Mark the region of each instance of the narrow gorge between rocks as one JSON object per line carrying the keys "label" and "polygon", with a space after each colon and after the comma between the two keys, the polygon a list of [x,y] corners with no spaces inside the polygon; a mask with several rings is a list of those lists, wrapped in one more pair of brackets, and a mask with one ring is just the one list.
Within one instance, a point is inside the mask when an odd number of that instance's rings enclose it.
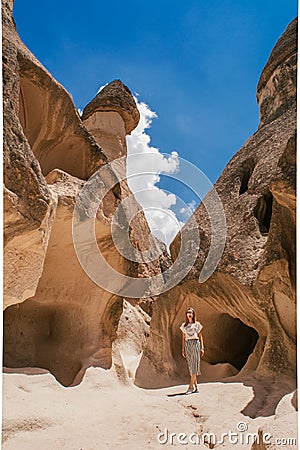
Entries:
{"label": "narrow gorge between rocks", "polygon": [[[274,47],[258,81],[256,97],[260,110],[260,125],[227,164],[214,186],[222,202],[226,219],[226,244],[217,268],[204,283],[199,283],[199,275],[209,251],[211,239],[210,217],[202,202],[193,213],[200,235],[200,245],[196,260],[188,274],[168,291],[146,298],[124,298],[99,287],[83,270],[73,246],[72,219],[77,198],[86,181],[102,167],[127,154],[126,137],[138,126],[140,115],[131,92],[120,80],[115,80],[104,87],[79,115],[69,94],[42,65],[21,41],[12,16],[13,0],[2,0],[3,38],[4,264],[3,371],[7,381],[12,374],[25,376],[28,384],[30,373],[45,376],[63,390],[82,389],[89,378],[96,383],[95,369],[103,369],[104,390],[110,373],[117,385],[146,391],[145,398],[156,390],[172,390],[188,381],[188,368],[181,354],[181,325],[187,308],[192,305],[203,327],[205,354],[201,362],[200,386],[205,389],[214,384],[221,390],[238,382],[252,389],[253,393],[239,408],[248,419],[269,418],[286,405],[286,411],[277,420],[285,428],[290,413],[293,423],[297,409],[296,282],[296,118],[297,18],[290,23]],[[141,206],[135,201],[131,204],[136,214],[129,226],[130,240],[137,254],[151,248],[161,255],[152,261],[133,261],[120,254],[113,241],[111,226],[115,210],[120,206],[125,222],[132,212],[121,205],[131,194],[126,179],[118,180],[105,196],[97,211],[95,223],[95,239],[104,257],[115,270],[126,276],[138,278],[164,277],[164,271],[174,264],[180,252],[181,238],[179,233],[170,245],[170,255],[165,245],[152,234]],[[192,219],[182,227],[192,247]],[[4,412],[4,429],[10,429],[13,418],[7,418]],[[276,426],[267,422],[265,430]],[[271,448],[251,446],[252,450]]]}

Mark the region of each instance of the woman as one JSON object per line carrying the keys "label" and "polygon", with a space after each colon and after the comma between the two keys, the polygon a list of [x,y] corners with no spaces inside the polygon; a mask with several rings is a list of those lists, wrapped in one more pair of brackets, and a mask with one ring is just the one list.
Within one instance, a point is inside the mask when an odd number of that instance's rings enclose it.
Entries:
{"label": "woman", "polygon": [[[189,371],[191,378],[189,386],[185,394],[199,392],[197,385],[197,375],[201,375],[200,366],[200,359],[204,353],[204,346],[202,332],[203,325],[200,322],[196,321],[196,316],[194,308],[189,307],[186,311],[186,320],[181,324],[180,328],[182,332],[182,356],[187,359]],[[196,387],[193,391],[193,384]]]}

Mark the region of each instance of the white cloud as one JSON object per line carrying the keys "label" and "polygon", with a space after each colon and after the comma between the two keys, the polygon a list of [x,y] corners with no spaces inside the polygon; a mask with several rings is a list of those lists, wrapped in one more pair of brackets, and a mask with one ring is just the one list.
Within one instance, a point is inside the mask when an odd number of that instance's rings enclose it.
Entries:
{"label": "white cloud", "polygon": [[185,207],[180,208],[179,212],[184,216],[187,218],[188,218],[192,215],[196,208],[196,202],[197,201],[193,200],[192,201],[188,203]]}
{"label": "white cloud", "polygon": [[[160,174],[175,174],[179,169],[179,161],[178,154],[175,150],[168,156],[163,155],[158,148],[152,147],[150,143],[151,139],[146,130],[150,128],[153,119],[157,118],[157,114],[150,109],[147,104],[140,102],[135,96],[135,100],[140,113],[140,120],[136,129],[127,138],[128,155],[133,155],[142,154],[134,159],[134,167],[131,166],[129,158],[127,168],[128,183],[137,200],[143,208],[152,233],[165,242],[168,248],[169,245],[184,223],[177,218],[175,212],[171,209],[176,203],[176,196],[161,189],[156,185],[160,180]],[[150,171],[154,173],[146,173]],[[132,174],[136,174],[133,178]]]}

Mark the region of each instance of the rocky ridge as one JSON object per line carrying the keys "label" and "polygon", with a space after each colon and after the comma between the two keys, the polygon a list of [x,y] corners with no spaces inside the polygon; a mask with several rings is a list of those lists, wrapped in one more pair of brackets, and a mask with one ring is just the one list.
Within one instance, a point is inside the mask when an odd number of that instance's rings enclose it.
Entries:
{"label": "rocky ridge", "polygon": [[[89,103],[81,119],[68,92],[59,84],[26,47],[19,38],[12,15],[13,1],[2,1],[3,15],[4,155],[5,246],[4,251],[4,367],[40,367],[48,370],[64,385],[79,384],[88,366],[112,367],[112,343],[116,336],[117,325],[123,310],[123,298],[97,285],[85,272],[79,262],[74,248],[72,222],[78,196],[90,176],[106,166],[105,176],[116,181],[100,203],[96,213],[95,228],[96,242],[104,257],[114,269],[122,274],[133,277],[147,277],[161,274],[161,259],[148,263],[132,261],[121,255],[113,242],[111,223],[115,211],[119,205],[123,222],[134,211],[129,228],[131,254],[148,249],[151,243],[164,260],[169,260],[164,245],[152,236],[141,207],[133,197],[123,177],[125,166],[117,173],[108,163],[118,155],[112,154],[115,144],[123,157],[127,154],[125,137],[138,123],[139,113],[129,89],[118,80],[112,82]],[[89,203],[83,206],[87,218],[92,211]],[[85,201],[97,198],[97,186]],[[130,207],[123,208],[122,203],[129,196]]]}
{"label": "rocky ridge", "polygon": [[[263,71],[257,86],[257,96],[261,111],[261,119],[258,129],[232,158],[213,187],[222,202],[226,223],[226,242],[216,269],[205,282],[198,282],[208,254],[212,240],[210,217],[204,204],[214,207],[214,198],[211,190],[194,213],[200,235],[200,243],[197,260],[188,275],[175,287],[158,298],[154,305],[149,338],[136,374],[136,385],[144,387],[162,387],[188,378],[186,363],[181,356],[180,333],[179,326],[184,320],[186,308],[191,305],[195,308],[198,319],[202,323],[205,346],[205,355],[202,360],[202,380],[231,379],[244,379],[248,376],[276,377],[296,381],[296,324],[295,221],[296,193],[295,189],[296,151],[296,101],[297,17],[287,28],[275,46]],[[179,234],[170,246],[173,262],[177,258],[181,242]],[[224,231],[216,220],[214,233],[220,237]],[[182,229],[189,235],[194,226],[190,220]],[[210,265],[216,263],[212,258]]]}
{"label": "rocky ridge", "polygon": [[[122,274],[137,277],[163,276],[163,270],[175,261],[179,253],[181,238],[177,236],[171,246],[171,262],[162,243],[152,236],[140,205],[133,199],[124,174],[124,166],[118,173],[111,169],[110,163],[127,155],[126,136],[138,125],[139,113],[129,89],[119,80],[115,80],[102,89],[86,107],[81,118],[68,93],[27,49],[18,36],[12,14],[13,1],[3,0],[3,52],[5,249],[4,320],[4,366],[12,368],[37,367],[49,370],[64,387],[79,384],[88,366],[111,367],[113,361],[120,380],[126,384],[130,378],[137,386],[148,388],[171,386],[187,380],[187,366],[180,353],[180,326],[187,306],[193,305],[202,324],[206,350],[202,363],[202,381],[245,380],[255,377],[282,381],[282,396],[295,383],[296,363],[296,297],[295,228],[296,120],[297,18],[288,26],[271,53],[257,86],[257,100],[260,107],[260,121],[258,129],[228,163],[214,187],[222,203],[226,220],[226,243],[216,270],[205,282],[199,283],[199,277],[209,252],[211,241],[211,221],[204,202],[213,202],[210,192],[194,213],[201,240],[197,260],[188,275],[171,290],[155,298],[123,302],[122,298],[96,285],[87,275],[79,263],[73,244],[72,220],[78,196],[89,177],[102,168],[107,168],[109,177],[116,179],[116,184],[107,194],[97,209],[95,231],[97,244],[113,268]],[[111,233],[113,213],[120,206],[125,221],[135,212],[129,228],[130,240],[139,253],[151,247],[162,255],[151,263],[130,261],[116,250]],[[133,338],[132,323],[125,320],[129,313],[137,323],[141,339]],[[182,231],[191,237],[194,224],[190,220]],[[248,410],[264,413],[264,407],[251,404]],[[127,197],[130,201],[128,209],[121,206]],[[134,355],[134,364],[129,355],[130,347]],[[275,404],[267,407],[269,413]]]}

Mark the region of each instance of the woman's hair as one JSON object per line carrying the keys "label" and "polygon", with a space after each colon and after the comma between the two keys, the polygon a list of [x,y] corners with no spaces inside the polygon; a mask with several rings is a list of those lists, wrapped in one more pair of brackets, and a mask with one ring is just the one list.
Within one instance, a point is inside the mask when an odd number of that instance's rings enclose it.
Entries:
{"label": "woman's hair", "polygon": [[189,322],[187,315],[188,310],[189,311],[192,311],[193,313],[193,315],[192,320],[194,324],[196,321],[196,315],[195,311],[192,307],[188,307],[190,308],[187,308],[185,315],[185,322],[184,326],[187,326]]}

